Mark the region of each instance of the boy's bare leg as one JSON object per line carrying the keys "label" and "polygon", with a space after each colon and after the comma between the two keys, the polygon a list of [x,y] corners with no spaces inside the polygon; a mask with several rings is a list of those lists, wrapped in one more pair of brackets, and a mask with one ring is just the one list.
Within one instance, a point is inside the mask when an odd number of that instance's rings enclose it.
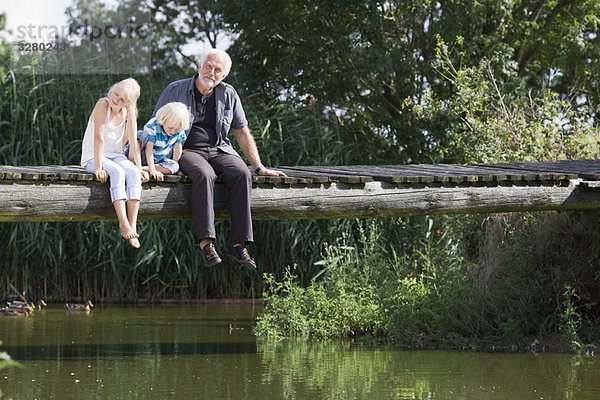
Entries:
{"label": "boy's bare leg", "polygon": [[172,174],[172,171],[160,165],[157,165],[156,168],[156,170],[164,174]]}
{"label": "boy's bare leg", "polygon": [[[158,171],[164,174],[172,174],[172,171],[160,165],[156,165],[155,168]],[[149,168],[148,166],[144,166],[143,165],[142,170],[149,172]]]}

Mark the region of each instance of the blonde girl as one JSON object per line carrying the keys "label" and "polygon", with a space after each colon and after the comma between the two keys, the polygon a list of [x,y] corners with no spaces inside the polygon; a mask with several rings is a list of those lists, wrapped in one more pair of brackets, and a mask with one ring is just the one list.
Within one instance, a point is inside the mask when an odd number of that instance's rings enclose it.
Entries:
{"label": "blonde girl", "polygon": [[81,165],[85,167],[86,171],[93,174],[100,182],[105,183],[110,177],[110,195],[119,223],[120,234],[134,248],[140,248],[136,226],[141,196],[141,188],[142,180],[148,181],[148,173],[142,170],[140,151],[131,151],[129,159],[124,155],[124,147],[128,142],[137,145],[137,109],[136,104],[140,94],[140,86],[134,79],[128,78],[113,85],[109,90],[106,97],[100,98],[97,102],[89,118],[82,145]]}

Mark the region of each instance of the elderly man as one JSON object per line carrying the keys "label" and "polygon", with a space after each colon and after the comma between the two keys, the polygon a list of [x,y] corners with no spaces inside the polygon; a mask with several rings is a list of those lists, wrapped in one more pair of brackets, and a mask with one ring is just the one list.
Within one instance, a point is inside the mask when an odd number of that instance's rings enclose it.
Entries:
{"label": "elderly man", "polygon": [[175,101],[181,102],[187,105],[190,113],[190,127],[179,162],[181,171],[190,177],[192,184],[192,193],[191,197],[194,228],[203,256],[204,264],[209,267],[219,264],[221,260],[215,248],[216,231],[213,201],[215,180],[220,177],[229,190],[229,203],[231,227],[229,256],[239,263],[247,267],[256,268],[256,263],[249,255],[245,245],[253,241],[253,235],[250,205],[251,199],[251,174],[246,164],[232,147],[227,135],[231,128],[240,147],[256,174],[267,176],[284,176],[283,172],[266,168],[262,164],[256,144],[248,127],[248,123],[238,94],[232,86],[221,81],[230,73],[231,60],[227,52],[213,49],[203,54],[198,65],[198,72],[193,77],[172,82],[164,89],[155,107],[154,114],[165,104]]}

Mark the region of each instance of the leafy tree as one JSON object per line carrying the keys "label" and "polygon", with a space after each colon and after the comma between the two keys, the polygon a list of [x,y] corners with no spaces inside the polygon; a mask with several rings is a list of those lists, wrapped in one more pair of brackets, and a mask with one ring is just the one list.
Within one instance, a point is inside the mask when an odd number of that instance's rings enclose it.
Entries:
{"label": "leafy tree", "polygon": [[216,0],[182,0],[178,1],[166,0],[155,0],[150,5],[156,25],[154,30],[157,35],[157,50],[172,51],[174,55],[178,55],[185,62],[195,65],[196,60],[184,51],[183,46],[195,42],[199,42],[206,47],[216,48],[220,46],[224,47],[229,40],[225,22],[220,11],[220,3]]}
{"label": "leafy tree", "polygon": [[[192,51],[187,46],[197,41],[207,47],[225,47],[232,41],[231,53],[235,66],[231,77],[242,94],[251,95],[258,108],[276,101],[321,119],[321,125],[339,135],[344,145],[352,151],[350,161],[355,163],[461,161],[454,152],[457,111],[442,107],[429,109],[424,119],[423,107],[431,107],[431,100],[464,109],[469,104],[462,101],[454,81],[445,78],[435,64],[440,39],[454,49],[447,54],[457,70],[480,66],[483,59],[504,93],[521,92],[520,97],[548,96],[550,90],[560,100],[568,103],[578,118],[596,118],[598,61],[597,26],[600,7],[595,1],[585,0],[494,1],[456,0],[437,2],[426,0],[409,1],[317,0],[283,2],[240,0],[222,3],[215,0],[130,0],[123,2],[113,11],[102,9],[98,0],[80,0],[71,11],[72,20],[87,15],[105,22],[114,14],[152,13],[150,24],[152,68],[154,79],[164,83],[188,74],[194,66],[198,45]],[[191,67],[186,73],[182,68]]]}
{"label": "leafy tree", "polygon": [[[141,74],[152,75],[152,79],[160,89],[168,82],[186,76],[195,70],[198,54],[204,47],[225,47],[231,39],[219,10],[219,3],[215,0],[125,0],[120,2],[113,8],[108,7],[103,0],[78,0],[66,11],[70,27],[82,24],[104,26],[122,21],[124,16],[130,18],[135,27],[141,29],[143,45],[132,49],[124,48],[122,53],[126,60],[134,61],[142,58],[149,61],[149,68],[139,70]],[[155,98],[160,92],[152,94]]]}
{"label": "leafy tree", "polygon": [[587,119],[582,119],[580,114],[573,105],[548,88],[541,90],[536,97],[530,95],[532,91],[515,72],[506,76],[504,80],[498,79],[498,73],[494,71],[491,60],[483,58],[476,66],[457,68],[451,60],[451,51],[440,40],[434,67],[441,77],[450,84],[454,92],[448,99],[438,99],[430,88],[424,91],[422,104],[411,105],[413,112],[424,120],[431,120],[443,115],[452,128],[446,133],[450,145],[444,152],[444,156],[448,161],[466,163],[482,162],[552,160],[578,157],[591,158],[600,157],[600,138],[597,127],[592,126]]}
{"label": "leafy tree", "polygon": [[433,95],[443,101],[454,96],[455,88],[434,69],[437,36],[452,44],[458,38],[463,38],[460,50],[452,54],[457,69],[479,65],[481,58],[487,58],[498,79],[511,78],[510,83],[524,82],[535,96],[549,86],[562,97],[593,115],[597,99],[598,49],[596,32],[600,7],[597,1],[547,0],[527,1],[455,0],[440,2],[426,0],[402,1],[326,0],[256,1],[239,0],[225,4],[223,12],[238,37],[231,50],[238,63],[245,65],[238,78],[249,88],[272,98],[280,97],[297,103],[304,100],[335,117],[346,133],[345,142],[361,140],[380,155],[357,154],[357,161],[381,158],[394,162],[440,160],[449,144],[448,134],[453,128],[441,113],[425,121],[413,113],[413,107],[422,105],[424,94]]}

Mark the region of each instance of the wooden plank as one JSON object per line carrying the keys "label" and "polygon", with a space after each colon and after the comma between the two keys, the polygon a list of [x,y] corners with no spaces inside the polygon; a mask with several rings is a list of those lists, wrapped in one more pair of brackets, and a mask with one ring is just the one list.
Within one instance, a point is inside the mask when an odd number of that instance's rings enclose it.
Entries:
{"label": "wooden plank", "polygon": [[[487,171],[482,172],[481,170],[474,168],[465,166],[438,164],[428,165],[415,164],[411,165],[401,166],[390,165],[376,166],[374,169],[374,177],[378,180],[389,181],[390,179],[385,179],[386,176],[400,177],[405,176],[420,176],[420,182],[426,183],[431,182],[438,182],[443,183],[452,182],[457,183],[494,181],[494,175]],[[393,179],[390,181],[401,181],[401,179]]]}
{"label": "wooden plank", "polygon": [[[463,165],[443,164],[380,165],[326,166],[300,166],[280,167],[288,176],[284,178],[272,177],[252,177],[255,184],[291,185],[302,184],[322,184],[328,182],[339,182],[349,184],[357,184],[375,181],[387,182],[397,184],[462,184],[466,183],[475,184],[491,182],[542,182],[561,181],[580,177],[590,180],[600,180],[600,160],[580,160],[545,163],[534,163],[530,162]],[[89,182],[94,180],[93,175],[86,173],[81,166],[0,166],[0,180],[52,180]],[[167,176],[164,180],[169,183],[189,182],[189,177]]]}
{"label": "wooden plank", "polygon": [[373,178],[373,180],[394,183],[429,183],[434,181],[432,177],[410,168],[409,166],[397,166],[400,168],[391,168],[388,166],[363,166],[364,169],[369,169],[369,173]]}
{"label": "wooden plank", "polygon": [[353,168],[343,167],[306,166],[285,166],[279,169],[285,172],[288,171],[293,171],[298,174],[307,175],[327,176],[329,181],[336,181],[344,183],[355,184],[369,182],[373,181],[373,177],[368,175],[362,175],[351,169]]}
{"label": "wooden plank", "polygon": [[595,189],[600,188],[600,180],[596,181],[582,181],[580,184],[580,186],[591,189]]}
{"label": "wooden plank", "polygon": [[[314,183],[323,183],[329,181],[341,181],[347,183],[362,183],[377,180],[395,183],[430,182],[446,183],[483,182],[493,181],[500,182],[505,180],[516,181],[552,180],[573,179],[577,176],[600,180],[600,160],[580,160],[549,163],[513,163],[465,165],[441,164],[384,165],[380,166],[361,165],[336,167],[308,166],[282,167],[290,178],[305,179],[312,179]],[[78,180],[89,181],[91,175],[85,173],[80,166],[27,166],[23,167],[5,166],[0,166],[1,179],[47,179]],[[169,182],[176,182],[179,178],[169,177]],[[293,184],[297,182],[293,179],[288,179],[286,183]],[[272,183],[281,183],[276,180]]]}
{"label": "wooden plank", "polygon": [[[525,183],[488,186],[459,185],[434,187],[380,182],[369,182],[352,185],[336,182],[321,185],[305,186],[294,185],[255,187],[252,192],[252,204],[253,218],[262,220],[383,217],[424,214],[487,213],[515,211],[600,209],[600,190],[581,188],[577,179],[566,185],[529,185]],[[115,214],[111,204],[107,185],[94,182],[78,182],[68,183],[59,181],[31,183],[31,181],[3,181],[0,185],[0,222],[29,221],[72,221],[115,220]],[[189,219],[191,214],[190,201],[191,184],[167,183],[144,184],[140,218],[146,220],[175,219]],[[215,206],[219,218],[227,218],[228,192],[223,184],[217,184]]]}
{"label": "wooden plank", "polygon": [[600,162],[597,160],[582,160],[578,161],[542,162],[516,162],[493,164],[476,164],[483,168],[499,168],[507,170],[517,170],[526,173],[545,173],[555,180],[564,179],[574,179],[578,177],[586,179],[600,179]]}
{"label": "wooden plank", "polygon": [[3,175],[3,178],[6,180],[16,180],[21,179],[21,173],[17,172],[5,171]]}
{"label": "wooden plank", "polygon": [[[82,167],[75,166],[67,167],[54,166],[34,167],[24,167],[0,166],[0,179],[5,180],[47,180],[51,181],[55,180],[68,181],[95,181],[94,175],[86,172]],[[315,176],[310,178],[289,176],[287,177],[263,177],[253,176],[253,180],[258,183],[286,184],[309,183],[316,183],[329,182],[329,178],[324,176]],[[165,175],[164,181],[168,183],[185,183],[190,182],[189,178],[177,175]]]}
{"label": "wooden plank", "polygon": [[[353,183],[368,182],[374,180],[395,183],[415,183],[446,182],[454,181],[456,182],[473,181],[477,180],[470,177],[458,176],[449,177],[426,171],[420,166],[411,165],[395,166],[377,166],[360,165],[356,166],[326,167],[284,167],[305,173],[312,173],[327,174],[332,180],[336,180]],[[350,177],[363,177],[357,180],[339,179],[339,173],[343,173]]]}

